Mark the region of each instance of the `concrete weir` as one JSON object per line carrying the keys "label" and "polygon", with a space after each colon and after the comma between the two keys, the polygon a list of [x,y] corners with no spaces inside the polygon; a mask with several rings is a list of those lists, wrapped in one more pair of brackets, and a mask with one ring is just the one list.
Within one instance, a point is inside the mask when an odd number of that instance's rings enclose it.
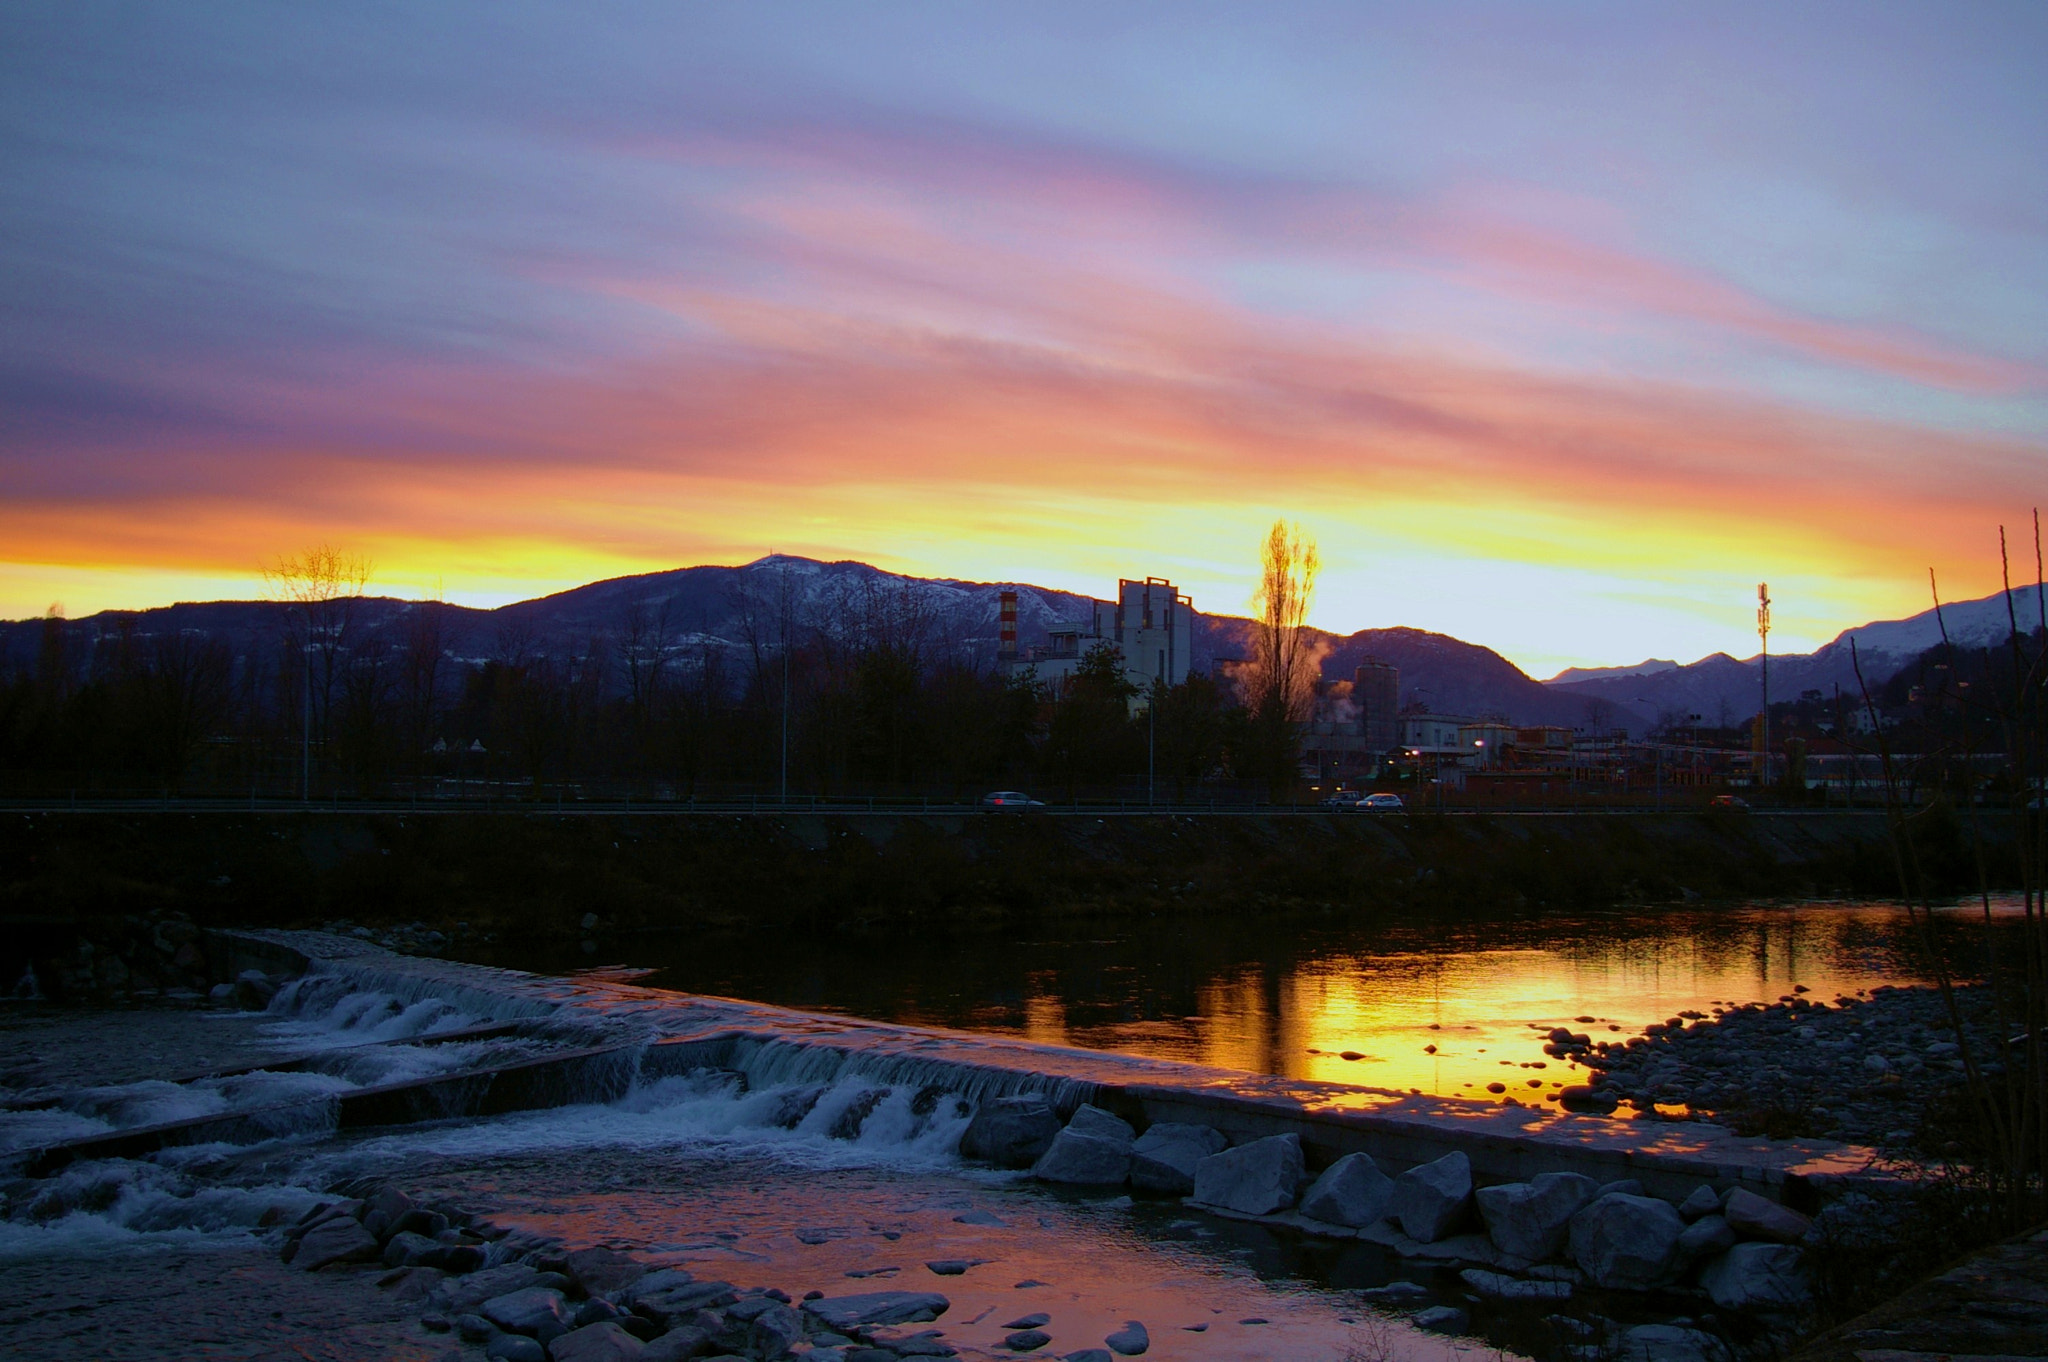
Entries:
{"label": "concrete weir", "polygon": [[1705,1123],[1619,1118],[1289,1079],[939,1029],[888,1024],[592,979],[550,977],[394,954],[358,941],[317,932],[217,933],[215,943],[246,965],[299,976],[302,987],[374,991],[403,1000],[443,998],[490,1026],[518,1023],[552,1038],[553,1052],[318,1098],[317,1102],[122,1131],[37,1151],[28,1163],[43,1173],[79,1157],[132,1156],[163,1145],[464,1117],[622,1097],[636,1085],[707,1069],[727,1072],[755,1087],[861,1078],[877,1084],[942,1089],[972,1102],[1025,1092],[1043,1093],[1062,1115],[1089,1101],[1145,1124],[1171,1120],[1211,1125],[1237,1141],[1293,1131],[1315,1165],[1361,1150],[1390,1172],[1462,1150],[1480,1183],[1525,1180],[1544,1171],[1573,1171],[1603,1182],[1635,1177],[1650,1194],[1678,1199],[1705,1183],[1720,1190],[1742,1187],[1807,1211],[1843,1185],[1876,1177],[1872,1150],[1824,1141],[1750,1138]]}

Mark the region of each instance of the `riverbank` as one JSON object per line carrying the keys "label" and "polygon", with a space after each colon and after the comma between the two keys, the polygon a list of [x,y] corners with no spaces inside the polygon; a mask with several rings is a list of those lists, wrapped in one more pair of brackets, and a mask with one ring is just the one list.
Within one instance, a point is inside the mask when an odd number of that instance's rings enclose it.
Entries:
{"label": "riverbank", "polygon": [[[727,935],[773,930],[836,938],[1004,932],[1049,922],[1219,917],[1311,922],[1404,911],[1545,909],[1746,897],[1879,895],[1896,892],[1881,815],[1859,813],[1499,816],[1207,815],[1013,817],[832,814],[650,815],[86,812],[0,816],[0,966],[10,984],[31,959],[64,957],[99,924],[156,912],[204,926],[301,927],[344,918],[380,930],[410,924],[412,950],[515,934],[525,941],[600,941],[639,932],[684,930]],[[1966,891],[1975,872],[1959,829],[1935,826],[1923,845],[1938,882]]]}

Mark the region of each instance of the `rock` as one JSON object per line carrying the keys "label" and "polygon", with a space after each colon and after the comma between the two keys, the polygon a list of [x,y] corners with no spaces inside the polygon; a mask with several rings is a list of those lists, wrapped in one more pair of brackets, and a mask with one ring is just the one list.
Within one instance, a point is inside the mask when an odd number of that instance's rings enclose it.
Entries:
{"label": "rock", "polygon": [[572,1320],[572,1330],[583,1328],[596,1323],[619,1320],[631,1317],[610,1301],[600,1297],[590,1297],[576,1306]]}
{"label": "rock", "polygon": [[1028,1168],[1035,1164],[1048,1150],[1062,1126],[1046,1099],[1038,1093],[998,1099],[982,1104],[963,1133],[958,1150],[963,1157],[985,1161],[1007,1168]]}
{"label": "rock", "polygon": [[1009,1334],[1004,1340],[1004,1346],[1014,1351],[1021,1352],[1033,1351],[1044,1346],[1052,1340],[1050,1335],[1038,1329],[1027,1329]]}
{"label": "rock", "polygon": [[1141,1321],[1130,1320],[1125,1322],[1124,1327],[1106,1336],[1103,1342],[1114,1352],[1123,1356],[1138,1356],[1149,1350],[1149,1333]]}
{"label": "rock", "polygon": [[382,1250],[378,1240],[358,1222],[347,1216],[337,1216],[318,1223],[299,1240],[296,1253],[290,1260],[293,1266],[306,1271],[315,1271],[333,1264],[377,1261]]}
{"label": "rock", "polygon": [[731,1303],[738,1297],[731,1284],[723,1281],[696,1281],[677,1268],[647,1274],[620,1293],[620,1303],[670,1328],[685,1322],[698,1311],[717,1309]]}
{"label": "rock", "polygon": [[585,1294],[594,1296],[613,1293],[646,1275],[648,1267],[627,1255],[606,1247],[595,1247],[571,1252],[565,1256],[565,1273]]}
{"label": "rock", "polygon": [[1416,1282],[1396,1280],[1379,1287],[1364,1289],[1358,1293],[1363,1299],[1398,1304],[1411,1304],[1429,1297],[1431,1293],[1428,1288]]}
{"label": "rock", "polygon": [[426,1255],[439,1254],[445,1250],[445,1246],[424,1235],[408,1231],[402,1231],[392,1236],[385,1244],[380,1258],[387,1267],[395,1267],[424,1264],[428,1260]]}
{"label": "rock", "polygon": [[1043,1312],[1033,1312],[1001,1325],[1004,1329],[1033,1329],[1040,1328],[1051,1321],[1051,1315]]}
{"label": "rock", "polygon": [[1115,1362],[1114,1356],[1107,1349],[1097,1348],[1089,1348],[1064,1355],[1063,1362]]}
{"label": "rock", "polygon": [[1741,1188],[1730,1191],[1722,1210],[1730,1227],[1739,1238],[1766,1240],[1783,1244],[1799,1244],[1812,1226],[1807,1216]]}
{"label": "rock", "polygon": [[1419,1311],[1409,1317],[1411,1323],[1426,1331],[1443,1334],[1460,1334],[1466,1332],[1469,1326],[1469,1313],[1462,1308],[1449,1306],[1437,1306]]}
{"label": "rock", "polygon": [[1632,1178],[1625,1178],[1602,1184],[1596,1192],[1596,1198],[1612,1194],[1639,1196],[1644,1195],[1644,1189],[1639,1180]]}
{"label": "rock", "polygon": [[363,1227],[381,1240],[387,1239],[401,1227],[399,1222],[417,1206],[412,1198],[396,1188],[384,1187],[368,1197],[362,1217]]}
{"label": "rock", "polygon": [[487,1259],[486,1251],[479,1245],[441,1243],[432,1251],[421,1256],[420,1266],[437,1268],[445,1272],[457,1275],[474,1272],[482,1268]]}
{"label": "rock", "polygon": [[1680,1237],[1678,1251],[1681,1262],[1690,1263],[1724,1252],[1736,1243],[1736,1236],[1725,1218],[1717,1213],[1703,1217],[1689,1225]]}
{"label": "rock", "polygon": [[1462,1270],[1459,1276],[1483,1298],[1494,1300],[1547,1300],[1556,1301],[1569,1299],[1574,1290],[1569,1282],[1541,1280],[1524,1280],[1501,1273],[1475,1268]]}
{"label": "rock", "polygon": [[1173,1195],[1187,1195],[1193,1191],[1195,1165],[1202,1159],[1226,1149],[1228,1141],[1218,1130],[1202,1125],[1162,1122],[1149,1127],[1133,1145],[1130,1180],[1133,1187]]}
{"label": "rock", "polygon": [[1469,1159],[1462,1151],[1455,1151],[1432,1162],[1408,1169],[1396,1178],[1390,1211],[1408,1236],[1422,1243],[1432,1243],[1454,1231],[1466,1216],[1472,1203],[1472,1183]]}
{"label": "rock", "polygon": [[535,1339],[526,1336],[501,1332],[492,1335],[485,1343],[485,1357],[493,1362],[548,1362],[545,1347]]}
{"label": "rock", "polygon": [[1131,1169],[1134,1132],[1129,1125],[1109,1113],[1085,1104],[1053,1139],[1043,1156],[1032,1167],[1032,1175],[1044,1181],[1080,1185],[1116,1185],[1125,1182]]}
{"label": "rock", "polygon": [[773,1362],[787,1356],[796,1342],[804,1336],[804,1326],[800,1314],[786,1303],[776,1303],[753,1318],[748,1335],[748,1355]]}
{"label": "rock", "polygon": [[542,1284],[540,1272],[527,1264],[510,1264],[478,1272],[463,1278],[444,1281],[432,1293],[431,1299],[436,1306],[447,1312],[458,1314],[473,1312],[486,1300],[509,1292]]}
{"label": "rock", "polygon": [[551,1362],[633,1362],[644,1357],[645,1345],[616,1323],[606,1321],[577,1328],[553,1340],[547,1351]]}
{"label": "rock", "polygon": [[1674,1208],[1662,1200],[1623,1193],[1611,1193],[1600,1196],[1571,1220],[1569,1238],[1572,1257],[1595,1285],[1612,1289],[1642,1289],[1665,1284],[1673,1278],[1679,1265],[1678,1243],[1686,1227]]}
{"label": "rock", "polygon": [[881,1326],[870,1331],[870,1340],[875,1346],[886,1349],[900,1357],[957,1357],[957,1349],[944,1341],[940,1331],[933,1330],[910,1332]]}
{"label": "rock", "polygon": [[1366,1153],[1354,1152],[1339,1159],[1321,1174],[1302,1197],[1298,1208],[1301,1214],[1312,1219],[1355,1228],[1375,1224],[1385,1218],[1394,1194],[1394,1180],[1387,1177]]}
{"label": "rock", "polygon": [[231,983],[222,983],[212,986],[207,995],[209,1002],[216,1005],[224,1005],[234,1000],[236,993],[236,985]]}
{"label": "rock", "polygon": [[262,1011],[266,1009],[277,991],[277,985],[259,970],[251,969],[242,972],[233,983],[233,994],[239,1006],[248,1011]]}
{"label": "rock", "polygon": [[1800,1309],[1810,1301],[1810,1292],[1800,1267],[1800,1251],[1792,1247],[1773,1243],[1739,1243],[1705,1267],[1699,1280],[1717,1306],[1725,1310],[1776,1312]]}
{"label": "rock", "polygon": [[1618,1350],[1620,1362],[1729,1362],[1729,1350],[1719,1339],[1703,1331],[1670,1324],[1648,1324],[1629,1329],[1621,1337]]}
{"label": "rock", "polygon": [[1493,1242],[1503,1253],[1537,1263],[1554,1256],[1563,1245],[1572,1217],[1592,1201],[1598,1187],[1591,1178],[1568,1172],[1544,1173],[1526,1183],[1513,1183],[1477,1189],[1474,1198]]}
{"label": "rock", "polygon": [[379,1282],[380,1287],[391,1292],[394,1300],[408,1303],[428,1300],[446,1275],[440,1271],[429,1267],[413,1266],[400,1268],[386,1274]]}
{"label": "rock", "polygon": [[1690,1222],[1719,1212],[1721,1208],[1721,1199],[1709,1185],[1701,1184],[1677,1207],[1682,1218]]}
{"label": "rock", "polygon": [[951,1276],[962,1275],[972,1267],[980,1265],[988,1261],[984,1259],[942,1259],[928,1261],[924,1266],[936,1275]]}
{"label": "rock", "polygon": [[1249,1215],[1266,1215],[1293,1206],[1304,1172],[1304,1160],[1298,1135],[1290,1133],[1266,1137],[1201,1159],[1195,1167],[1194,1201]]}
{"label": "rock", "polygon": [[1566,1111],[1605,1114],[1613,1111],[1619,1106],[1619,1098],[1611,1091],[1585,1084],[1566,1085],[1558,1092],[1557,1097],[1560,1107]]}
{"label": "rock", "polygon": [[530,1287],[500,1295],[484,1302],[478,1312],[504,1331],[536,1337],[544,1343],[569,1332],[571,1315],[562,1292],[550,1288]]}
{"label": "rock", "polygon": [[712,1345],[707,1332],[693,1326],[683,1326],[666,1332],[645,1343],[640,1362],[687,1362],[709,1351]]}
{"label": "rock", "polygon": [[802,1310],[837,1332],[846,1333],[866,1327],[931,1321],[938,1318],[950,1308],[949,1298],[936,1293],[901,1291],[884,1291],[840,1297],[828,1297],[805,1302]]}
{"label": "rock", "polygon": [[455,1328],[459,1336],[467,1342],[481,1342],[498,1332],[495,1326],[479,1315],[471,1313],[462,1313],[455,1319]]}

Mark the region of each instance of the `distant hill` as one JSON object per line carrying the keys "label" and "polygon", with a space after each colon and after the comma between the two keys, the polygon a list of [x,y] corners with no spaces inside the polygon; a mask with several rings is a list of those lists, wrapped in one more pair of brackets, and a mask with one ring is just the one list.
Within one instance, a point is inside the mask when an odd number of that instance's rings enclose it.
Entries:
{"label": "distant hill", "polygon": [[[2030,586],[2014,592],[2011,617],[2003,594],[1942,606],[1940,621],[1932,609],[1904,620],[1874,622],[1844,631],[1825,646],[1809,654],[1773,654],[1768,665],[1772,701],[1793,699],[1809,689],[1831,696],[1836,686],[1851,697],[1858,695],[1857,660],[1872,691],[1941,640],[1944,622],[1950,640],[1960,646],[1981,647],[2004,642],[2015,617],[2023,633],[2041,626],[2041,604],[2037,588]],[[1744,721],[1756,713],[1762,696],[1759,658],[1738,659],[1718,652],[1687,665],[1647,674],[1566,679],[1568,672],[1546,684],[1553,691],[1608,700],[1661,714],[1700,715],[1704,723],[1727,725]]]}
{"label": "distant hill", "polygon": [[[616,648],[635,628],[689,659],[714,651],[742,670],[757,643],[772,651],[784,606],[801,627],[856,629],[876,617],[912,617],[930,647],[984,666],[997,654],[1000,592],[1018,591],[1020,643],[1043,642],[1052,628],[1089,619],[1090,597],[1031,585],[908,577],[861,563],[772,556],[739,566],[699,566],[608,580],[490,610],[443,606],[443,646],[451,657],[467,663],[522,656],[562,656]],[[1632,667],[1573,669],[1540,683],[1489,648],[1413,628],[1388,628],[1338,635],[1316,631],[1326,679],[1347,679],[1368,655],[1400,668],[1402,701],[1445,713],[1644,732],[1658,714],[1700,714],[1704,722],[1741,722],[1755,712],[1759,695],[1757,660],[1715,654],[1683,666],[1653,658]],[[244,664],[263,660],[281,646],[287,607],[270,601],[225,601],[98,614],[64,623],[69,656],[86,657],[97,640],[127,632],[140,639],[175,630],[220,638]],[[1941,639],[1932,610],[1906,620],[1873,622],[1850,630],[1816,652],[1771,658],[1772,697],[1791,698],[1808,689],[1856,689],[1849,642],[1854,639],[1871,684],[1879,684]],[[1251,621],[1231,615],[1200,614],[1194,636],[1194,667],[1210,671],[1218,659],[1249,656]],[[1944,607],[1950,637],[1977,647],[2003,640],[2008,626],[2003,596]],[[355,627],[365,646],[394,641],[421,604],[373,596],[358,603]],[[0,624],[0,670],[35,666],[43,624],[34,620]],[[2014,596],[2022,628],[2038,622],[2040,606],[2030,586]]]}

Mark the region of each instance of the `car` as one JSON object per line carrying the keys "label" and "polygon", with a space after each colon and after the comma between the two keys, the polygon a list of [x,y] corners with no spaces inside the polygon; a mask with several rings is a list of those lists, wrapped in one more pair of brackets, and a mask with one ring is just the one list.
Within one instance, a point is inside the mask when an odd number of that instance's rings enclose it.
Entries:
{"label": "car", "polygon": [[1709,808],[1716,808],[1738,810],[1747,810],[1750,806],[1748,802],[1739,796],[1728,794],[1721,794],[1711,798],[1709,802]]}
{"label": "car", "polygon": [[1359,791],[1338,791],[1322,799],[1321,803],[1324,807],[1335,808],[1353,808],[1360,802],[1363,797]]}
{"label": "car", "polygon": [[994,791],[983,796],[979,804],[987,811],[1021,811],[1045,807],[1043,801],[1036,800],[1021,792],[1013,791]]}
{"label": "car", "polygon": [[1403,811],[1406,806],[1399,795],[1385,792],[1366,795],[1357,805],[1359,811],[1378,812]]}

